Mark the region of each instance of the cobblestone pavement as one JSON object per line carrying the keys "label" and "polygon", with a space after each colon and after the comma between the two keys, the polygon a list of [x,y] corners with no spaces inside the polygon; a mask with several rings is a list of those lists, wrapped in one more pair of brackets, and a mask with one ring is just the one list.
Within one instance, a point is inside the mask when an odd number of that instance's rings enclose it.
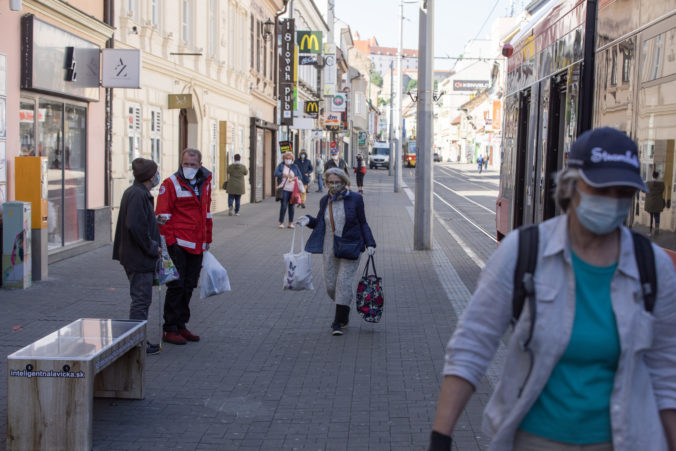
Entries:
{"label": "cobblestone pavement", "polygon": [[[457,243],[440,236],[440,249],[433,251],[413,251],[411,202],[405,193],[392,193],[392,178],[384,171],[369,171],[365,179],[367,217],[377,242],[376,265],[384,281],[385,309],[380,324],[366,324],[353,311],[344,337],[334,337],[329,333],[334,307],[325,294],[320,256],[313,256],[314,291],[292,292],[282,291],[283,254],[289,251],[292,230],[277,228],[278,204],[271,200],[242,207],[240,216],[215,215],[213,253],[228,270],[233,291],[203,300],[192,296],[190,330],[202,336],[202,341],[184,346],[164,345],[161,354],[146,358],[146,398],[140,401],[96,399],[94,415],[94,449],[276,450],[281,449],[337,450],[426,450],[440,384],[444,349],[458,318],[448,296],[468,296],[479,270],[465,259]],[[127,318],[129,305],[128,284],[121,265],[111,260],[112,246],[108,246],[50,265],[48,279],[24,291],[0,291],[0,348],[5,356],[80,317]],[[456,427],[454,449],[465,451],[486,449],[487,440],[480,432],[480,414],[492,388],[485,379]],[[149,340],[158,342],[160,305],[156,291],[149,320]],[[306,210],[296,209],[296,215],[317,213],[320,193],[309,193]],[[6,403],[0,403],[0,436],[6,434]],[[0,376],[6,388],[6,370]]]}

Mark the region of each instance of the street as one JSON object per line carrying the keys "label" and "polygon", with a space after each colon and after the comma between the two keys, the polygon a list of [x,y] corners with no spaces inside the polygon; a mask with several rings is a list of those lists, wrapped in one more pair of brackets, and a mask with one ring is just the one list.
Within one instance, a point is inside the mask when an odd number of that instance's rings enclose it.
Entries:
{"label": "street", "polygon": [[[490,235],[493,226],[490,211],[497,189],[497,172],[476,173],[473,165],[435,164],[435,250],[412,251],[412,171],[405,170],[405,193],[393,194],[392,179],[384,170],[369,170],[364,181],[367,218],[377,240],[376,265],[384,281],[385,303],[383,319],[378,325],[364,323],[353,311],[344,337],[330,335],[333,306],[327,299],[322,279],[320,256],[313,256],[314,291],[292,292],[282,291],[282,254],[289,251],[292,230],[277,230],[278,204],[270,200],[242,207],[242,216],[215,215],[213,253],[228,270],[233,292],[201,300],[197,291],[193,297],[190,328],[202,336],[202,341],[184,346],[163,345],[161,354],[146,359],[146,399],[141,401],[96,399],[94,415],[94,449],[274,450],[279,449],[376,450],[426,450],[438,394],[445,346],[457,321],[458,314],[476,284],[480,270],[496,243]],[[49,279],[25,291],[2,291],[3,314],[0,323],[3,351],[5,356],[80,317],[127,318],[129,303],[128,284],[121,266],[111,259],[111,245],[50,265]],[[480,431],[481,414],[499,368],[492,367],[462,416],[454,435],[454,450],[486,449],[487,440]],[[158,296],[154,297],[148,328],[150,341],[159,341]],[[307,210],[297,209],[296,218],[305,213],[316,214],[320,195],[311,190]],[[0,405],[1,432],[5,436],[6,404]]]}

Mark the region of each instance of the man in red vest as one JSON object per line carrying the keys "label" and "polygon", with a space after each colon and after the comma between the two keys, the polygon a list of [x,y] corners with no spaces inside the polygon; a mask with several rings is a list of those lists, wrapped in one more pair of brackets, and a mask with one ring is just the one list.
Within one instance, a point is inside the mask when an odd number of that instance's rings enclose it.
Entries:
{"label": "man in red vest", "polygon": [[181,166],[178,171],[165,180],[160,187],[156,211],[160,232],[165,237],[169,253],[179,273],[179,279],[167,284],[164,312],[163,341],[182,346],[189,341],[199,341],[200,337],[191,333],[186,327],[190,317],[189,304],[193,289],[197,287],[202,263],[203,252],[207,250],[212,241],[211,192],[212,173],[201,165],[202,155],[198,150],[188,148],[183,151],[181,157]]}

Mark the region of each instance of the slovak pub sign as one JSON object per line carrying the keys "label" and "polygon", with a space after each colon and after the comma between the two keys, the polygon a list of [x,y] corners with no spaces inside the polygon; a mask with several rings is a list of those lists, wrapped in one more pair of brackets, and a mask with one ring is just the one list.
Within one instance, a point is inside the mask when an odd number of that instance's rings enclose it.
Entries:
{"label": "slovak pub sign", "polygon": [[279,94],[281,105],[281,125],[293,125],[294,95],[295,39],[295,24],[294,19],[288,19],[281,22],[281,36],[282,40],[279,70],[279,78],[280,82],[279,87],[280,92]]}

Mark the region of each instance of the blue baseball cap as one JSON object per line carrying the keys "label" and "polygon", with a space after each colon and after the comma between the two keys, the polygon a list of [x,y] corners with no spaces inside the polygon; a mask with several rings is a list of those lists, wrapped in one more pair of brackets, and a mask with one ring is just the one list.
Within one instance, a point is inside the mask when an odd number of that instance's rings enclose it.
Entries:
{"label": "blue baseball cap", "polygon": [[579,169],[585,182],[594,188],[602,188],[616,186],[623,186],[632,187],[647,193],[647,188],[640,174],[640,166],[637,147],[633,140],[623,132],[610,127],[603,127],[597,129],[589,130],[580,135],[572,145],[568,158],[568,167]]}

